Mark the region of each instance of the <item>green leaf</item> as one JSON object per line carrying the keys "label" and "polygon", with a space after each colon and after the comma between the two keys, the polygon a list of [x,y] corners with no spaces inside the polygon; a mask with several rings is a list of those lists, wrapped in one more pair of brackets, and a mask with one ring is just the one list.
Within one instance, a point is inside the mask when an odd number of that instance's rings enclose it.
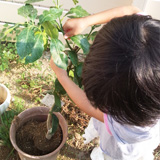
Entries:
{"label": "green leaf", "polygon": [[79,3],[78,0],[72,0],[76,6],[77,3]]}
{"label": "green leaf", "polygon": [[23,29],[17,38],[16,46],[17,48],[18,55],[22,58],[26,57],[28,55],[32,52],[32,48],[33,48],[35,43],[34,38],[34,34],[32,30],[32,28],[26,28],[24,29]]}
{"label": "green leaf", "polygon": [[68,73],[69,77],[72,77],[73,79],[74,75],[74,71],[73,70],[69,70],[69,75]]}
{"label": "green leaf", "polygon": [[[80,76],[79,78],[76,72],[74,72],[74,76],[73,81],[81,88],[82,87],[81,78]],[[75,68],[75,70],[76,70],[76,69]]]}
{"label": "green leaf", "polygon": [[5,34],[4,36],[4,33],[0,33],[0,40],[4,38]]}
{"label": "green leaf", "polygon": [[78,78],[77,74],[74,72],[74,75],[73,80],[75,84],[79,85]]}
{"label": "green leaf", "polygon": [[53,109],[52,107],[52,112],[60,112],[61,110],[61,100],[59,94],[58,96],[56,92],[54,92],[55,103]]}
{"label": "green leaf", "polygon": [[66,92],[62,86],[59,82],[57,78],[55,81],[55,92],[56,92],[63,95],[63,94],[67,93]]}
{"label": "green leaf", "polygon": [[51,39],[51,51],[54,52],[60,53],[65,50],[65,47],[62,42],[58,39]]}
{"label": "green leaf", "polygon": [[28,4],[26,4],[26,5],[19,8],[18,10],[18,14],[26,18],[29,17],[33,20],[37,17],[37,11],[32,5]]}
{"label": "green leaf", "polygon": [[2,26],[7,27],[8,27],[8,23],[6,23]]}
{"label": "green leaf", "polygon": [[7,29],[4,34],[5,35],[6,35],[12,31],[13,31],[15,27],[10,27],[12,28]]}
{"label": "green leaf", "polygon": [[102,25],[93,25],[92,28],[93,31],[94,29],[100,27]]}
{"label": "green leaf", "polygon": [[89,40],[94,41],[95,38],[98,32],[99,31],[97,31],[93,32],[89,37]]}
{"label": "green leaf", "polygon": [[59,96],[55,93],[54,92],[55,100],[55,105],[56,105],[60,108],[59,112],[61,109],[61,100]]}
{"label": "green leaf", "polygon": [[35,9],[34,8],[31,12],[31,14],[29,16],[32,21],[34,21],[37,17],[37,13],[39,12]]}
{"label": "green leaf", "polygon": [[81,77],[82,75],[82,73],[83,63],[80,63],[76,68],[76,72],[78,77]]}
{"label": "green leaf", "polygon": [[67,51],[68,55],[69,55],[70,59],[74,66],[77,66],[78,64],[78,62],[77,53],[76,53],[73,51]]}
{"label": "green leaf", "polygon": [[38,31],[34,33],[36,34],[34,35],[41,34],[42,34],[43,38],[44,50],[46,50],[48,45],[48,38],[46,32],[44,31],[42,32]]}
{"label": "green leaf", "polygon": [[90,46],[89,42],[88,42],[87,38],[83,38],[83,40],[82,38],[80,42],[81,46],[82,50],[83,50],[84,54],[88,54]]}
{"label": "green leaf", "polygon": [[58,38],[58,33],[59,35],[57,28],[56,29],[55,25],[48,21],[46,21],[41,25],[43,26],[45,31],[49,37],[54,38],[58,39],[56,38]]}
{"label": "green leaf", "polygon": [[16,28],[18,27],[18,24],[15,25],[15,26],[8,28],[10,29],[5,30],[5,35],[9,34],[11,32]]}
{"label": "green leaf", "polygon": [[7,41],[11,41],[13,39],[11,37],[7,37]]}
{"label": "green leaf", "polygon": [[53,58],[54,63],[59,67],[66,70],[68,65],[68,59],[67,55],[63,52],[65,49],[65,47],[61,41],[57,39],[51,39],[50,48],[51,54]]}
{"label": "green leaf", "polygon": [[73,18],[77,18],[77,16],[72,15],[70,16],[66,16],[71,19]]}
{"label": "green leaf", "polygon": [[52,114],[52,129],[51,134],[54,134],[56,132],[59,125],[59,120],[55,114]]}
{"label": "green leaf", "polygon": [[72,37],[71,38],[71,39],[80,49],[81,47],[85,55],[86,54],[90,51],[89,50],[90,44],[89,43],[86,37],[85,39],[83,35],[77,35]]}
{"label": "green leaf", "polygon": [[7,29],[4,34],[6,35],[15,29],[13,28],[15,27],[10,27],[12,28]]}
{"label": "green leaf", "polygon": [[61,112],[61,102],[60,95],[59,97],[55,91],[54,93],[55,103],[53,107],[52,108],[51,112]]}
{"label": "green leaf", "polygon": [[24,2],[27,4],[38,2],[43,1],[45,0],[28,0]]}
{"label": "green leaf", "polygon": [[59,8],[50,8],[50,10],[49,11],[45,10],[42,15],[39,16],[39,20],[41,24],[46,21],[53,21],[60,17],[62,15],[63,11],[63,9]]}
{"label": "green leaf", "polygon": [[78,35],[70,37],[71,40],[80,48],[81,48],[81,44],[80,43],[81,39],[83,39],[83,35]]}
{"label": "green leaf", "polygon": [[5,32],[7,28],[3,28],[1,32]]}
{"label": "green leaf", "polygon": [[75,18],[84,17],[90,15],[89,13],[80,6],[79,5],[74,8],[69,9],[71,10],[65,15],[73,14]]}
{"label": "green leaf", "polygon": [[52,20],[54,21],[50,21],[59,31],[60,27],[56,20]]}
{"label": "green leaf", "polygon": [[34,47],[33,47],[31,52],[31,56],[27,56],[25,60],[25,63],[31,63],[35,61],[41,57],[43,53],[44,49],[43,35],[41,34],[37,34],[35,37],[35,42]]}

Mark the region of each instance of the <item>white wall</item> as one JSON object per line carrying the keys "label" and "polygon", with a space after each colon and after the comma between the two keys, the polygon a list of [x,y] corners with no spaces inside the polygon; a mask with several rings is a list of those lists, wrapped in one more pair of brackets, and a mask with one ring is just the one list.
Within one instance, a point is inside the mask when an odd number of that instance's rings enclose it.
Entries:
{"label": "white wall", "polygon": [[152,17],[160,20],[160,0],[159,1],[157,0],[148,0],[147,4],[146,5],[145,12],[151,15]]}
{"label": "white wall", "polygon": [[[138,7],[144,11],[151,15],[155,18],[160,19],[160,0],[79,0],[79,5],[80,5],[90,13],[95,13],[111,8],[119,6],[128,5],[132,4]],[[17,10],[18,8],[22,6],[25,1],[26,0],[0,0],[0,22],[11,22],[15,23],[16,22],[20,22],[24,21],[24,18],[18,15]],[[52,0],[43,0],[45,1],[34,3],[40,14],[41,13],[42,13],[44,9],[48,8],[51,6],[53,6],[53,4]],[[63,4],[63,8],[67,10],[72,7],[74,7],[72,0],[60,0],[60,3]]]}
{"label": "white wall", "polygon": [[133,0],[133,4],[132,2],[133,5],[138,7],[139,8],[143,11],[145,10],[146,4],[148,0]]}
{"label": "white wall", "polygon": [[143,11],[152,16],[152,17],[160,20],[160,0],[133,0],[133,5],[137,6],[138,7]]}
{"label": "white wall", "polygon": [[[77,5],[80,5],[90,13],[96,13],[100,11],[101,11],[118,6],[129,5],[132,3],[132,0],[79,0],[79,4]],[[11,22],[22,22],[23,18],[17,14],[17,9],[21,6],[22,6],[25,1],[26,0],[0,0],[0,21]],[[38,7],[39,13],[43,13],[42,12],[45,8],[42,7],[46,7],[53,6],[53,4],[52,0],[44,0],[44,1],[36,3],[33,4],[36,5]],[[60,0],[60,3],[63,4],[63,8],[64,8],[67,10],[72,7],[74,7],[72,0]]]}

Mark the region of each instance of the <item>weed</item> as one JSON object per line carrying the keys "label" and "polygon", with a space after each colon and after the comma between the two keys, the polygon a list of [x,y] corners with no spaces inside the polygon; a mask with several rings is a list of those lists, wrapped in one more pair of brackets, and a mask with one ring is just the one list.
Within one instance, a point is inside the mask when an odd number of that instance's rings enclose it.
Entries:
{"label": "weed", "polygon": [[9,137],[9,130],[11,123],[13,119],[16,114],[17,113],[13,110],[9,110],[11,111],[6,111],[1,117],[0,132],[0,144],[6,146],[10,148],[12,147]]}
{"label": "weed", "polygon": [[12,104],[11,102],[12,107],[13,108],[11,108],[3,114],[0,118],[0,145],[6,146],[10,148],[12,148],[12,147],[9,136],[9,131],[11,123],[15,116],[19,114],[21,112],[22,112],[24,107],[23,104],[22,100],[18,99],[20,98],[15,98],[15,100]]}
{"label": "weed", "polygon": [[24,110],[25,102],[23,99],[16,96],[14,96],[14,99],[12,103],[11,102],[12,108],[12,110],[16,110],[14,111],[18,113],[18,114]]}
{"label": "weed", "polygon": [[[24,68],[26,67],[25,62],[25,60],[20,58],[17,53],[17,50],[14,42],[4,42],[0,44],[0,71],[4,71],[5,70],[10,69],[11,64],[14,64],[15,66],[15,63],[20,65],[24,67]],[[41,70],[41,65],[42,63],[40,59],[39,61],[37,61],[31,64],[28,64],[27,67],[29,69],[33,67],[33,68],[37,68],[37,69]]]}
{"label": "weed", "polygon": [[17,79],[16,82],[18,86],[19,91],[22,93],[22,92],[28,97],[32,100],[37,104],[41,101],[40,100],[43,96],[44,95],[52,90],[53,92],[53,81],[54,79],[52,75],[48,74],[45,76],[41,74],[32,75],[30,72],[23,72],[20,77],[20,78]]}
{"label": "weed", "polygon": [[0,70],[3,71],[9,68],[9,64],[14,61],[15,61],[15,59],[18,64],[18,59],[17,52],[15,46],[15,44],[13,43],[8,43],[0,45]]}

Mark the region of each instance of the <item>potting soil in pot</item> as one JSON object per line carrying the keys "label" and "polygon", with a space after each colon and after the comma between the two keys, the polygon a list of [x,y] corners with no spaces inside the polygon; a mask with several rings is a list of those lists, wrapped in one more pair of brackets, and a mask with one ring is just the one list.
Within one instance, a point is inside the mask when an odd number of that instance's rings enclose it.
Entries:
{"label": "potting soil in pot", "polygon": [[18,146],[22,151],[31,155],[39,156],[48,154],[49,153],[55,150],[59,146],[62,141],[62,131],[60,125],[58,128],[56,132],[51,139],[51,140],[46,139],[46,137],[45,137],[47,132],[46,121],[44,122],[40,122],[33,120],[31,121],[29,121],[18,129],[16,135],[16,141]]}
{"label": "potting soil in pot", "polygon": [[0,106],[3,102],[4,104],[4,100],[0,98]]}

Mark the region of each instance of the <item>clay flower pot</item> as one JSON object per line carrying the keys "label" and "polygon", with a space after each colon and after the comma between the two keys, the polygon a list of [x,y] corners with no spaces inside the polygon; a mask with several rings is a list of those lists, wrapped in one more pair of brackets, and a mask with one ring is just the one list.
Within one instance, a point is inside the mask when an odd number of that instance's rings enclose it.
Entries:
{"label": "clay flower pot", "polygon": [[8,107],[10,103],[11,96],[9,91],[7,87],[5,85],[1,84],[0,85],[0,115],[3,114]]}
{"label": "clay flower pot", "polygon": [[49,108],[45,107],[34,107],[26,110],[19,114],[12,122],[10,129],[10,139],[13,146],[18,153],[21,160],[36,160],[34,159],[43,160],[56,160],[58,154],[61,148],[62,148],[66,141],[67,137],[67,124],[64,118],[60,113],[56,112],[53,113],[58,117],[60,126],[62,130],[63,138],[61,143],[57,149],[48,154],[41,156],[36,156],[30,155],[26,153],[25,153],[17,146],[16,141],[16,132],[22,125],[31,120],[44,121],[47,119],[48,111],[49,113]]}

